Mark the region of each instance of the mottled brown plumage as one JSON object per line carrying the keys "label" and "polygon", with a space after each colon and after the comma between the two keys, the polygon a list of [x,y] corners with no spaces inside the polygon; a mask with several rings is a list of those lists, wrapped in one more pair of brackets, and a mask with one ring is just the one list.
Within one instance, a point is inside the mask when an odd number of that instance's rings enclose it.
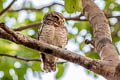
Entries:
{"label": "mottled brown plumage", "polygon": [[[64,48],[67,43],[68,39],[68,33],[66,27],[64,25],[65,20],[62,14],[57,12],[50,12],[46,14],[43,19],[42,24],[40,27],[40,28],[38,32],[38,37],[39,41],[54,45],[59,47]],[[43,69],[47,72],[56,71],[56,63],[58,59],[58,58],[48,54],[42,53],[41,52],[41,56],[43,63]]]}

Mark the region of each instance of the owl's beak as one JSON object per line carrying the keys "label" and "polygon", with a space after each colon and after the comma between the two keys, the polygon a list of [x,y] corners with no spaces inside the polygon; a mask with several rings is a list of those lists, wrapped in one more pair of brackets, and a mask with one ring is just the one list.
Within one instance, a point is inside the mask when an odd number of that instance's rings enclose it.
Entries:
{"label": "owl's beak", "polygon": [[57,26],[54,27],[58,27],[60,26],[56,23],[53,23]]}

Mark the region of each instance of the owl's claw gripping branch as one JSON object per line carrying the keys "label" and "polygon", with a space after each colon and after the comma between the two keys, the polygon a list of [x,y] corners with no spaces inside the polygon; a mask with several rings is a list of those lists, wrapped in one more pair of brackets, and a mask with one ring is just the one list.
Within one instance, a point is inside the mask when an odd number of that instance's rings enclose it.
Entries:
{"label": "owl's claw gripping branch", "polygon": [[85,44],[90,44],[95,47],[94,40],[90,40],[86,39],[85,42]]}

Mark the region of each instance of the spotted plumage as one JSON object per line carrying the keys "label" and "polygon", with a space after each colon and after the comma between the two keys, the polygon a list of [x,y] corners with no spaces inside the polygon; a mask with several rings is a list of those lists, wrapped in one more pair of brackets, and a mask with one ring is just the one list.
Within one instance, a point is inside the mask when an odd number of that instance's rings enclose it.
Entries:
{"label": "spotted plumage", "polygon": [[[65,20],[62,14],[57,12],[50,12],[46,14],[43,19],[42,24],[40,27],[39,31],[38,32],[38,38],[40,42],[43,42],[53,45],[63,48],[64,48],[67,43],[68,39],[68,33],[66,27],[64,25]],[[58,59],[58,58],[48,54],[42,53],[41,52],[41,56],[43,63],[43,69],[47,72],[56,71],[56,63]]]}

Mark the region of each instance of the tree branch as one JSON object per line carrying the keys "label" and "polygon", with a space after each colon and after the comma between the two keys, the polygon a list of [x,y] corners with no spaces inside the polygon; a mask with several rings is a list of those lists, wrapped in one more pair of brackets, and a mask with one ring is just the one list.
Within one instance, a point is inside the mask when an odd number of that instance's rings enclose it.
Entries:
{"label": "tree branch", "polygon": [[81,21],[89,21],[85,19],[80,19],[81,16],[83,16],[81,13],[80,15],[73,17],[67,17],[64,19],[68,20]]}
{"label": "tree branch", "polygon": [[16,31],[22,31],[22,30],[34,27],[37,27],[41,25],[41,22],[38,22],[24,26],[23,26],[20,27],[12,30]]}
{"label": "tree branch", "polygon": [[12,10],[7,10],[10,12],[17,12],[22,10],[26,10],[39,11],[45,9],[43,8],[48,8],[54,5],[58,5],[65,6],[59,3],[53,2],[53,3],[46,6],[42,6],[44,7],[38,9],[36,8],[23,8],[15,10],[10,9]]}
{"label": "tree branch", "polygon": [[[4,56],[13,58],[24,61],[29,62],[30,61],[34,61],[41,62],[41,59],[39,58],[26,58],[20,57],[16,55],[11,55],[3,53],[0,53],[0,56]],[[57,62],[57,64],[62,64],[67,62]]]}
{"label": "tree branch", "polygon": [[107,61],[109,62],[105,65],[110,65],[106,68],[104,69],[107,69],[101,72],[103,72],[102,75],[106,77],[109,80],[117,80],[119,79],[115,79],[114,76],[117,64],[118,64],[119,60],[118,54],[113,44],[112,43],[112,39],[110,29],[110,27],[104,14],[103,11],[100,10],[94,2],[93,0],[82,0],[83,12],[83,13],[90,22],[94,32],[94,38],[93,40],[95,48],[99,54],[100,58],[101,58],[101,60]]}
{"label": "tree branch", "polygon": [[105,64],[109,63],[106,61],[97,60],[93,60],[91,59],[76,53],[66,50],[63,49],[56,46],[51,45],[46,43],[42,43],[39,41],[35,39],[27,37],[19,33],[13,31],[9,29],[8,28],[7,26],[2,23],[0,25],[0,38],[6,39],[14,42],[18,44],[20,44],[32,49],[43,52],[47,54],[49,54],[63,59],[74,63],[77,64],[78,64],[97,73],[100,74],[102,74],[101,69],[103,72],[104,68],[99,66],[106,66],[104,67],[108,66]]}
{"label": "tree branch", "polygon": [[[29,28],[36,27],[40,26],[41,24],[41,22],[38,22],[24,26],[19,27],[15,29],[12,30],[16,31],[21,31]],[[80,18],[78,17],[69,18],[71,17],[67,18],[64,19],[68,20],[78,20]],[[83,21],[85,20],[80,20]]]}
{"label": "tree branch", "polygon": [[[36,27],[40,26],[41,22],[36,22],[36,23],[25,25],[27,26],[22,26],[12,30],[16,31],[21,31],[29,28]],[[89,21],[86,19],[80,19],[81,16],[77,16],[75,17],[67,17],[64,19],[68,20],[81,21]],[[110,16],[108,17],[106,18],[118,18],[118,20],[120,16]],[[117,34],[117,32],[112,35],[115,35],[116,37]]]}
{"label": "tree branch", "polygon": [[16,0],[13,0],[9,5],[9,6],[4,9],[0,12],[0,16],[6,12],[14,3]]}
{"label": "tree branch", "polygon": [[5,24],[1,23],[0,26],[0,38],[6,39],[25,46],[29,48],[34,49],[38,51],[44,52],[44,53],[52,55],[63,59],[80,65],[92,71],[105,77],[109,80],[118,80],[120,79],[115,79],[115,73],[119,66],[118,67],[119,60],[119,56],[118,58],[117,52],[113,44],[112,43],[112,39],[110,31],[110,28],[106,18],[104,14],[96,5],[93,1],[94,0],[82,0],[83,9],[83,13],[90,22],[92,26],[94,32],[94,36],[95,36],[93,40],[93,44],[94,44],[97,51],[98,52],[101,59],[102,60],[94,60],[73,52],[66,50],[63,49],[56,46],[51,45],[46,43],[42,43],[39,41],[35,39],[27,37],[14,31],[9,29]]}
{"label": "tree branch", "polygon": [[[95,38],[94,36],[94,41],[95,47],[100,54],[100,57],[105,60],[110,60],[108,59],[112,60],[115,59],[115,61],[118,60],[118,56],[116,51],[113,45],[112,46],[112,41],[110,29],[109,25],[105,16],[103,12],[96,6],[92,0],[91,0],[87,2],[86,1],[88,0],[83,1],[83,3],[84,13],[87,18],[90,22],[92,26],[94,32]],[[104,48],[108,46],[111,46],[111,50],[112,49],[114,50],[110,53],[112,54],[107,54],[105,51],[105,53],[102,51],[102,54],[101,51],[102,49],[103,51],[103,47]],[[108,57],[108,55],[111,55],[111,57]],[[104,40],[104,43],[101,41]],[[89,10],[86,10],[87,9]],[[85,14],[86,13],[88,14]]]}
{"label": "tree branch", "polygon": [[[37,27],[41,25],[41,22],[38,22],[24,26],[19,27],[15,29],[12,30],[16,31],[22,31],[22,30],[34,27]],[[75,20],[73,21],[77,20],[82,21],[86,21],[86,19],[80,19],[80,16],[75,16],[77,17],[68,17],[64,19],[69,20]]]}
{"label": "tree branch", "polygon": [[14,58],[19,60],[28,61],[26,62],[33,61],[39,61],[40,63],[41,59],[39,58],[26,58],[20,57],[16,55],[11,55],[3,53],[0,53],[0,56],[4,56]]}

